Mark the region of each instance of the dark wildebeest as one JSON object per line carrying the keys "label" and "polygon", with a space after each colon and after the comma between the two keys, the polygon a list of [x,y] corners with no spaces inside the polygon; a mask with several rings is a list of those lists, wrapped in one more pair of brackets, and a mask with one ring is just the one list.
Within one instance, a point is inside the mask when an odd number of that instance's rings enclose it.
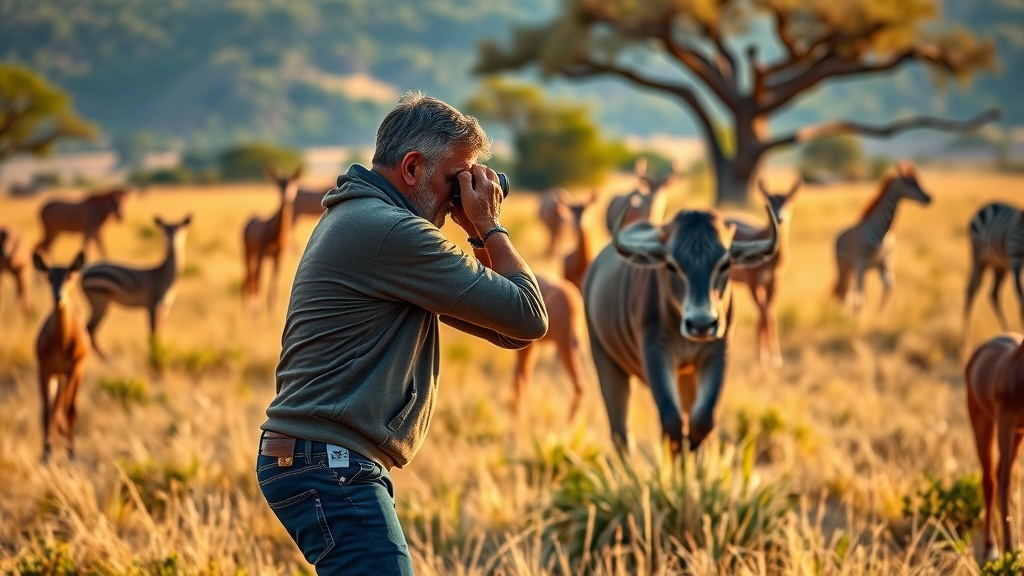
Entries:
{"label": "dark wildebeest", "polygon": [[7,271],[15,278],[16,292],[25,317],[31,316],[30,293],[28,283],[31,270],[29,253],[19,235],[11,227],[0,227],[0,277]]}
{"label": "dark wildebeest", "polygon": [[773,234],[766,240],[732,241],[734,229],[725,226],[715,212],[681,211],[663,226],[641,221],[622,231],[622,213],[614,229],[612,243],[604,248],[591,265],[584,282],[583,293],[592,352],[613,438],[619,449],[628,451],[631,443],[627,423],[631,375],[649,384],[659,413],[663,436],[667,438],[673,455],[681,451],[684,434],[694,450],[714,427],[715,411],[724,381],[729,331],[732,320],[732,302],[729,279],[730,264],[754,265],[775,255],[778,244],[778,222],[771,208],[767,209]]}
{"label": "dark wildebeest", "polygon": [[58,234],[66,232],[83,234],[83,252],[90,240],[96,245],[103,259],[106,259],[106,250],[99,232],[111,214],[119,221],[123,221],[123,204],[127,189],[114,189],[105,192],[93,194],[78,202],[56,200],[45,203],[40,210],[40,214],[44,235],[34,249],[34,252],[48,253],[51,244]]}

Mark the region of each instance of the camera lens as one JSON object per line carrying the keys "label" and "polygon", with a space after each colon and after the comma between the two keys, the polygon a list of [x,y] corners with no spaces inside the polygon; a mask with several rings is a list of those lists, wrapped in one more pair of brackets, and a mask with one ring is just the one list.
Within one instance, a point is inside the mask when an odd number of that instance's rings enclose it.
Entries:
{"label": "camera lens", "polygon": [[[461,198],[461,188],[457,177],[452,179],[451,191],[452,201],[454,206],[459,207],[462,205]],[[497,173],[498,184],[502,191],[503,197],[507,197],[510,189],[509,180],[505,173]],[[474,180],[474,187],[475,185],[475,178]]]}

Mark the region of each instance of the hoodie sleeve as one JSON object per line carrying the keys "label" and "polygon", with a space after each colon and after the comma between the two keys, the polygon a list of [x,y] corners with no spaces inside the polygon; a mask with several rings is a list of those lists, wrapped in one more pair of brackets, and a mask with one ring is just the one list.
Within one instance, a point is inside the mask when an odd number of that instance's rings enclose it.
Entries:
{"label": "hoodie sleeve", "polygon": [[[374,260],[372,289],[383,297],[408,302],[446,317],[445,322],[507,348],[521,347],[546,334],[548,320],[546,311],[536,279],[527,274],[513,274],[506,278],[489,269],[461,250],[428,221],[416,217],[399,220],[387,233]],[[460,326],[460,321],[479,327],[482,331]]]}

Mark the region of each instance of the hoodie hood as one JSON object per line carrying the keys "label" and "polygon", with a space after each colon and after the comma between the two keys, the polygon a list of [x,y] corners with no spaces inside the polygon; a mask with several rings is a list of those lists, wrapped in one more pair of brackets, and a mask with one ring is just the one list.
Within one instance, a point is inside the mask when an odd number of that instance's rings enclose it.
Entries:
{"label": "hoodie hood", "polygon": [[421,216],[416,208],[406,196],[400,192],[385,178],[381,174],[354,163],[346,173],[338,176],[337,181],[337,187],[327,192],[322,203],[325,208],[329,209],[333,206],[348,199],[370,197],[381,199],[390,204],[404,208],[417,216]]}

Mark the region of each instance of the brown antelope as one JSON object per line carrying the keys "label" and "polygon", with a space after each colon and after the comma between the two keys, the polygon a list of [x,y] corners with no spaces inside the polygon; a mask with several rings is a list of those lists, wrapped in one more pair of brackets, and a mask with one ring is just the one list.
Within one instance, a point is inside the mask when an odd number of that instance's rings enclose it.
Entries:
{"label": "brown antelope", "polygon": [[647,174],[647,162],[645,158],[641,157],[635,161],[635,171],[638,181],[638,187],[629,193],[615,196],[609,201],[606,217],[606,223],[609,233],[613,230],[615,218],[625,210],[625,216],[622,223],[624,227],[634,222],[641,221],[647,221],[659,224],[663,220],[666,207],[667,200],[662,192],[669,181],[682,175],[682,170],[679,162],[673,163],[673,168],[670,173],[658,176],[651,176]]}
{"label": "brown antelope", "polygon": [[86,326],[94,349],[105,362],[108,357],[98,344],[97,330],[110,304],[115,303],[126,307],[145,308],[148,313],[151,346],[155,344],[163,321],[166,317],[175,298],[174,282],[183,269],[185,260],[185,243],[187,228],[191,222],[191,214],[178,223],[166,223],[159,217],[154,217],[154,222],[162,231],[166,239],[166,250],[164,260],[154,268],[139,269],[103,262],[91,265],[83,271],[80,283],[91,308],[91,314]]}
{"label": "brown antelope", "polygon": [[662,226],[640,221],[623,230],[621,223],[624,213],[620,215],[610,243],[597,255],[584,279],[583,295],[591,349],[613,439],[620,451],[630,450],[628,423],[631,377],[637,377],[649,385],[659,416],[662,432],[673,455],[681,453],[684,437],[695,450],[713,430],[718,402],[724,385],[729,334],[733,318],[729,267],[734,264],[755,265],[773,256],[778,246],[777,221],[774,211],[767,209],[772,235],[764,240],[742,241],[732,240],[733,228],[725,226],[716,212],[682,210]]}
{"label": "brown antelope", "polygon": [[322,203],[325,195],[330,189],[318,190],[311,190],[299,189],[296,193],[293,205],[293,209],[292,222],[293,226],[301,216],[321,216],[326,210]]}
{"label": "brown antelope", "polygon": [[883,293],[879,308],[883,310],[890,296],[894,283],[892,273],[895,245],[895,240],[889,232],[893,222],[900,199],[908,199],[927,206],[931,201],[930,196],[920,187],[914,168],[908,163],[902,162],[897,165],[897,173],[883,180],[876,197],[864,208],[859,223],[842,231],[837,237],[835,247],[838,277],[834,290],[835,296],[842,302],[846,302],[851,280],[855,281],[853,297],[853,310],[858,312],[863,302],[863,282],[866,271],[871,268],[878,269],[883,287]]}
{"label": "brown antelope", "polygon": [[[58,429],[62,429],[65,436],[68,456],[74,458],[73,438],[76,415],[76,398],[84,370],[84,363],[88,353],[88,336],[80,319],[73,309],[69,290],[75,275],[84,265],[84,252],[80,252],[69,267],[48,267],[39,253],[33,254],[33,262],[36,269],[47,274],[54,301],[54,311],[45,318],[38,335],[36,345],[39,382],[42,403],[43,461],[48,461],[51,453],[51,441]],[[57,389],[51,403],[51,381],[57,379]]]}
{"label": "brown antelope", "polygon": [[518,415],[523,393],[532,381],[533,374],[539,352],[539,342],[554,342],[563,367],[572,381],[575,395],[570,407],[567,420],[571,422],[577,413],[584,393],[585,378],[581,358],[581,343],[585,336],[583,302],[578,289],[566,280],[545,277],[538,274],[537,279],[549,318],[549,328],[545,336],[524,348],[517,350],[517,355],[513,383],[513,394],[512,409],[514,414]]}
{"label": "brown antelope", "polygon": [[29,263],[30,257],[27,250],[18,233],[8,227],[0,227],[0,277],[5,272],[10,273],[15,280],[16,290],[20,305],[26,317],[30,317],[32,312],[29,297],[29,278],[30,272]]}
{"label": "brown antelope", "polygon": [[[978,347],[967,364],[965,372],[968,409],[982,471],[982,486],[985,503],[984,524],[984,554],[988,557],[994,556],[994,545],[991,531],[993,498],[998,493],[1004,553],[1013,549],[1009,521],[1009,499],[1011,474],[1024,434],[1024,346],[1021,335],[1009,333],[992,338]],[[993,457],[993,443],[997,446],[997,461]]]}
{"label": "brown antelope", "polygon": [[262,263],[265,258],[269,258],[272,265],[268,288],[268,308],[272,308],[276,295],[276,288],[281,256],[291,230],[292,216],[294,201],[302,171],[301,166],[289,177],[280,177],[273,166],[267,166],[266,171],[267,177],[277,185],[280,198],[280,205],[273,215],[265,220],[253,215],[247,222],[243,232],[245,275],[243,283],[243,302],[251,306],[258,296]]}
{"label": "brown antelope", "polygon": [[593,250],[589,232],[583,220],[586,211],[596,200],[597,195],[595,191],[585,202],[570,202],[567,206],[571,215],[573,228],[576,239],[576,247],[563,258],[563,276],[580,290],[586,270],[593,258]]}
{"label": "brown antelope", "polygon": [[[763,181],[759,180],[758,186],[778,220],[779,245],[776,255],[755,266],[734,265],[730,269],[730,280],[747,286],[758,309],[759,316],[755,339],[759,354],[759,360],[762,365],[772,364],[778,367],[783,363],[778,339],[777,318],[775,308],[776,281],[780,273],[788,240],[790,217],[793,202],[802,182],[798,179],[788,192],[778,194],[772,193],[767,189]],[[735,226],[734,240],[745,241],[759,240],[770,238],[772,233],[770,227],[765,227],[739,216],[725,217],[726,224]]]}
{"label": "brown antelope", "polygon": [[546,256],[553,256],[559,248],[568,228],[572,223],[573,216],[570,209],[572,198],[568,191],[563,188],[555,188],[546,192],[541,199],[538,212],[540,219],[548,233],[548,243]]}
{"label": "brown antelope", "polygon": [[123,220],[123,205],[127,190],[123,189],[116,189],[105,192],[92,194],[80,202],[61,201],[57,200],[48,202],[41,207],[40,214],[44,235],[34,249],[35,252],[47,253],[54,239],[62,232],[79,233],[83,235],[82,251],[86,249],[87,244],[91,241],[95,244],[102,258],[106,258],[106,250],[100,232],[107,220],[112,214],[118,222]]}

